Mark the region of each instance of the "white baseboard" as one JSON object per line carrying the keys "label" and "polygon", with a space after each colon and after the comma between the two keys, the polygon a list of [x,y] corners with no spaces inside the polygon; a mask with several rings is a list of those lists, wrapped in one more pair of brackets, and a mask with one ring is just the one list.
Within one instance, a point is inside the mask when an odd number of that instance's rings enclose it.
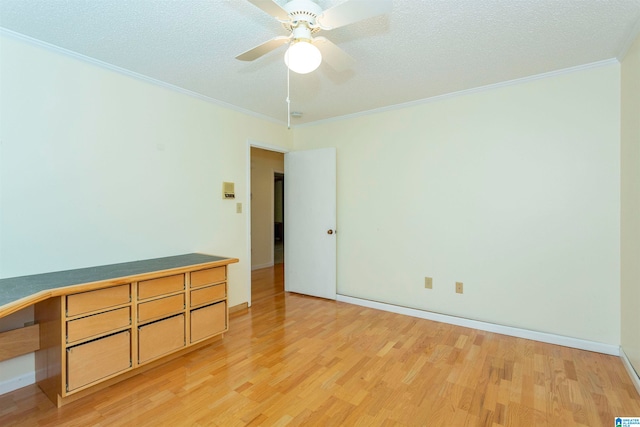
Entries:
{"label": "white baseboard", "polygon": [[634,385],[638,393],[640,394],[640,378],[635,370],[631,364],[631,363],[627,356],[622,347],[620,347],[620,357],[626,370]]}
{"label": "white baseboard", "polygon": [[618,346],[547,333],[512,327],[431,312],[347,296],[341,295],[337,295],[337,301],[358,305],[366,307],[410,316],[470,328],[511,336],[564,346],[579,349],[602,353],[616,356],[620,356],[620,347]]}
{"label": "white baseboard", "polygon": [[4,394],[35,383],[35,371],[33,372],[29,372],[14,378],[0,382],[0,395]]}
{"label": "white baseboard", "polygon": [[256,270],[265,268],[269,268],[274,266],[274,263],[272,262],[263,264],[256,265],[252,265],[251,270]]}

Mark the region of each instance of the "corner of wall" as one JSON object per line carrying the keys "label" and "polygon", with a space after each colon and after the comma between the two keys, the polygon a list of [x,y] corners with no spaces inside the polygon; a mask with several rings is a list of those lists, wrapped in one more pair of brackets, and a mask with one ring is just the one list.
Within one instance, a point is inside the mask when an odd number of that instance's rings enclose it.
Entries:
{"label": "corner of wall", "polygon": [[620,314],[621,343],[627,362],[637,370],[640,370],[640,337],[637,332],[640,325],[640,314],[637,309],[640,304],[640,290],[637,285],[640,280],[640,266],[637,261],[640,257],[640,126],[638,119],[640,115],[640,68],[640,36],[636,36],[621,62],[621,130],[620,134],[621,164],[621,190],[620,249],[621,253],[620,276],[621,307]]}

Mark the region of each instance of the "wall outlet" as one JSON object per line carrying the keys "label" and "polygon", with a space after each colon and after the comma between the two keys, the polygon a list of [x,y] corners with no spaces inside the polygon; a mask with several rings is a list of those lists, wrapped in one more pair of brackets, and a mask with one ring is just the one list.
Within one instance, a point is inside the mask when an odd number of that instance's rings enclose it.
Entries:
{"label": "wall outlet", "polygon": [[242,203],[236,203],[236,213],[242,213]]}
{"label": "wall outlet", "polygon": [[456,293],[463,294],[463,283],[461,282],[456,282],[455,286],[456,292]]}
{"label": "wall outlet", "polygon": [[432,289],[433,285],[433,279],[430,277],[425,277],[424,282],[424,287],[427,289]]}

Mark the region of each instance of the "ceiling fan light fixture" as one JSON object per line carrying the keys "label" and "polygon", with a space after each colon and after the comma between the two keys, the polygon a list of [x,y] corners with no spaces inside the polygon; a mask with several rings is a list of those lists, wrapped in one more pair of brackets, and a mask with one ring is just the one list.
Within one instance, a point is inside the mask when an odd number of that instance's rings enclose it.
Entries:
{"label": "ceiling fan light fixture", "polygon": [[304,40],[300,40],[292,43],[285,53],[284,58],[285,63],[290,70],[300,74],[306,74],[317,69],[322,61],[322,56],[319,49],[308,41]]}

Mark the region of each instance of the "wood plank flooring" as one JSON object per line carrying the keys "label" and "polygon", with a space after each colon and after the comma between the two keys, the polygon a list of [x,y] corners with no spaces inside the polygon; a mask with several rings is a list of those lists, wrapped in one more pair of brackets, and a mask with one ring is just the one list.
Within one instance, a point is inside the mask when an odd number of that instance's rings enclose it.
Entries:
{"label": "wood plank flooring", "polygon": [[252,306],[260,302],[265,298],[273,298],[284,292],[284,264],[280,263],[273,266],[275,267],[256,270],[252,272],[252,290],[251,294]]}
{"label": "wood plank flooring", "polygon": [[282,292],[282,271],[267,269],[254,273],[253,307],[233,315],[225,339],[57,410],[34,385],[0,396],[0,425],[36,426],[40,425],[167,426],[463,426],[614,426],[614,416],[640,416],[640,399],[619,358],[408,317],[352,305]]}

